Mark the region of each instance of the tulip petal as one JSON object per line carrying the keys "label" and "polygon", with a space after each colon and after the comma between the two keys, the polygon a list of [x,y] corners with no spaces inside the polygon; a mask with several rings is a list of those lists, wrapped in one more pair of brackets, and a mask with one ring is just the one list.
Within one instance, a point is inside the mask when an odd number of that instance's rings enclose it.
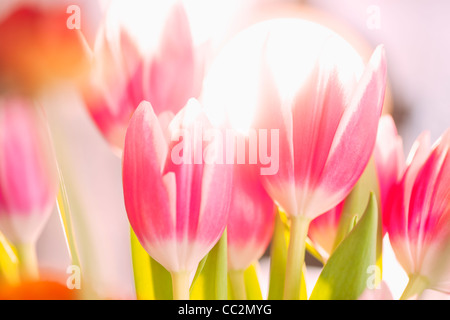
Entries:
{"label": "tulip petal", "polygon": [[134,111],[144,97],[142,76],[143,72],[143,64],[141,60],[135,44],[130,37],[125,31],[121,30],[120,38],[114,41],[108,38],[104,29],[101,29],[95,48],[92,68],[91,81],[87,87],[83,89],[83,95],[86,105],[90,112],[90,114],[97,126],[109,142],[120,150],[123,150],[124,141],[128,122]]}
{"label": "tulip petal", "polygon": [[[220,148],[222,141],[217,139],[207,142],[203,134],[212,128],[203,110],[195,99],[191,99],[183,110],[177,114],[170,124],[171,138],[170,154],[165,165],[164,174],[171,173],[176,177],[176,225],[177,255],[182,266],[179,266],[189,270],[194,267],[198,262],[217,242],[225,227],[228,216],[228,208],[231,194],[232,174],[232,166],[218,161],[209,162],[205,158],[206,148]],[[176,158],[177,154],[174,150],[183,150],[180,159]]]}
{"label": "tulip petal", "polygon": [[[450,214],[450,189],[447,182],[450,181],[450,130],[448,130],[441,140],[437,142],[436,146],[417,175],[411,194],[409,210],[408,228],[408,232],[412,253],[415,258],[415,264],[416,268],[420,268],[427,252],[427,246],[434,242],[439,243],[446,243],[446,240],[450,234],[450,230],[447,219]],[[435,265],[429,261],[429,264]]]}
{"label": "tulip petal", "polygon": [[[172,186],[167,186],[174,183],[173,179],[162,176],[162,170],[167,154],[167,147],[162,130],[150,104],[146,102],[142,102],[137,109],[132,118],[127,132],[123,160],[123,175],[124,197],[129,220],[140,242],[157,261],[166,266],[168,253],[164,252],[162,257],[152,250],[154,244],[167,240],[173,239],[174,231],[174,204],[171,196],[167,190],[173,190]],[[177,263],[172,260],[172,264]]]}
{"label": "tulip petal", "polygon": [[[261,105],[261,111],[256,114],[253,126],[259,130],[266,129],[268,133],[271,130],[278,130],[279,134],[278,148],[279,154],[279,171],[274,175],[262,175],[261,180],[266,191],[279,206],[283,208],[283,211],[290,215],[297,215],[297,204],[295,194],[294,163],[294,154],[292,138],[293,126],[292,114],[287,105],[281,101],[271,72],[268,63],[263,59],[261,68],[260,83],[261,98],[257,105]],[[267,149],[269,150],[273,147],[268,144]]]}
{"label": "tulip petal", "polygon": [[400,180],[404,170],[404,165],[405,161],[403,151],[403,145],[401,137],[398,134],[393,118],[389,115],[383,115],[380,120],[374,153],[378,181],[380,186],[380,198],[383,217],[383,224],[386,225],[384,221],[385,212],[384,208],[386,204],[388,195],[392,186]]}
{"label": "tulip petal", "polygon": [[321,175],[320,182],[311,202],[311,206],[308,210],[307,214],[314,217],[330,209],[341,201],[350,191],[363,172],[372,153],[375,142],[378,123],[383,103],[386,79],[386,66],[384,48],[379,45],[373,54],[352,96],[351,102],[344,112],[341,119],[334,138],[327,161]]}
{"label": "tulip petal", "polygon": [[430,136],[429,132],[423,132],[416,140],[411,149],[407,162],[408,166],[403,176],[402,180],[392,187],[389,196],[387,197],[386,210],[388,214],[384,216],[384,224],[387,228],[394,252],[405,270],[410,273],[413,272],[414,263],[409,238],[408,229],[409,213],[410,197],[416,176],[429,154],[430,146]]}
{"label": "tulip petal", "polygon": [[371,289],[367,288],[359,298],[358,300],[393,300],[393,297],[391,292],[385,281],[382,281],[379,286],[378,288]]}
{"label": "tulip petal", "polygon": [[173,7],[167,19],[166,24],[161,37],[161,41],[159,51],[152,62],[150,68],[150,79],[149,98],[157,114],[164,110],[169,110],[176,113],[182,108],[193,95],[193,91],[197,86],[194,82],[196,75],[195,63],[196,59],[193,46],[188,17],[181,2],[177,2]]}
{"label": "tulip petal", "polygon": [[295,178],[297,193],[297,201],[300,206],[299,211],[304,214],[310,195],[309,193],[314,190],[317,184],[328,157],[329,152],[340,120],[345,108],[346,99],[344,91],[344,85],[340,82],[338,65],[333,65],[331,70],[327,65],[318,63],[323,60],[319,58],[316,66],[312,74],[298,92],[292,107],[293,120],[294,124],[293,129],[294,157]]}
{"label": "tulip petal", "polygon": [[258,260],[263,254],[267,248],[273,232],[275,213],[275,207],[272,201],[260,183],[255,172],[252,171],[251,165],[243,165],[235,165],[233,182],[231,206],[228,221],[228,260],[229,269],[236,270],[244,270],[248,268],[252,262]]}

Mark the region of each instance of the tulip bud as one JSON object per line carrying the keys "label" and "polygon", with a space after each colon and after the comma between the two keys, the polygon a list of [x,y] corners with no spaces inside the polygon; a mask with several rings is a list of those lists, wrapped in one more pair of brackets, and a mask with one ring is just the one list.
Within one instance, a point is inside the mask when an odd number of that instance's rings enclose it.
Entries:
{"label": "tulip bud", "polygon": [[56,165],[47,130],[43,122],[42,116],[29,102],[16,98],[3,98],[0,102],[0,229],[13,244],[24,243],[34,243],[42,230],[52,210],[56,196],[58,183]]}
{"label": "tulip bud", "polygon": [[43,122],[42,115],[27,101],[17,98],[1,98],[0,103],[0,230],[16,247],[19,258],[21,273],[24,279],[36,279],[38,275],[37,261],[35,249],[35,244],[51,213],[56,197],[58,182],[56,164],[47,129]]}
{"label": "tulip bud", "polygon": [[[202,130],[210,126],[200,107],[196,105],[195,100],[191,100],[186,107],[181,110],[171,122],[168,128],[163,128],[149,103],[142,102],[132,117],[126,136],[123,157],[123,184],[125,204],[129,220],[134,231],[141,244],[152,257],[172,273],[175,297],[187,298],[186,289],[180,297],[178,279],[188,282],[189,276],[203,257],[207,254],[219,239],[227,224],[229,203],[231,195],[232,166],[219,164],[213,161],[209,162],[196,158],[220,146],[215,144],[217,140],[207,141],[203,138]],[[186,288],[188,283],[180,286]]]}

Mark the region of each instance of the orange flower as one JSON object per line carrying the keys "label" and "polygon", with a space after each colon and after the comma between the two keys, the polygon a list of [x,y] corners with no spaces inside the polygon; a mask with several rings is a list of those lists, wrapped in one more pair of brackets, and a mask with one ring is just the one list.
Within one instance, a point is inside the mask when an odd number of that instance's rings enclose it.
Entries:
{"label": "orange flower", "polygon": [[57,282],[51,281],[31,281],[27,282],[22,282],[21,284],[13,286],[6,286],[0,287],[0,300],[75,300],[77,297],[77,292],[68,288],[64,285]]}
{"label": "orange flower", "polygon": [[33,93],[41,89],[57,79],[64,78],[72,78],[81,74],[87,67],[87,62],[82,43],[78,30],[67,28],[68,15],[65,7],[59,6],[46,7],[41,9],[35,6],[27,5],[16,9],[0,22],[0,38],[2,43],[0,53],[0,86],[5,87],[9,90],[13,89]]}

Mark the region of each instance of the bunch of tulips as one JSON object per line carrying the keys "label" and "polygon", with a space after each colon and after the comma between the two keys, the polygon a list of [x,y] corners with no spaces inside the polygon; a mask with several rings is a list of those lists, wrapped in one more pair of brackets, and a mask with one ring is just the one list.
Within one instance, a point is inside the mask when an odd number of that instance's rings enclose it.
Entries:
{"label": "bunch of tulips", "polygon": [[[361,299],[373,297],[392,298],[383,280],[383,238],[387,236],[397,259],[410,279],[401,299],[417,298],[427,289],[450,292],[450,129],[432,144],[428,133],[420,135],[405,161],[401,137],[390,114],[382,115],[387,78],[387,65],[383,45],[378,46],[368,61],[363,61],[352,47],[332,31],[314,23],[295,19],[272,20],[256,24],[238,34],[217,55],[193,43],[188,15],[181,2],[176,2],[168,13],[158,44],[151,53],[143,54],[124,28],[112,36],[106,26],[101,26],[94,47],[88,48],[89,78],[79,90],[91,118],[116,155],[121,158],[124,202],[130,226],[130,242],[137,299]],[[4,93],[0,99],[0,233],[1,253],[17,261],[19,273],[15,280],[8,277],[8,259],[0,259],[2,282],[39,281],[35,246],[57,199],[64,198],[63,184],[45,114],[28,94]],[[305,255],[307,251],[324,265],[316,283],[308,283]],[[240,112],[248,106],[254,109],[245,131],[235,127],[230,109]],[[264,254],[271,256],[268,277],[261,277],[258,262]],[[296,65],[297,52],[306,52],[308,64]],[[314,43],[305,45],[311,30],[319,30]],[[241,148],[260,156],[254,159],[248,153],[238,162]],[[264,154],[277,163],[274,171],[269,169]],[[223,139],[230,134],[239,142],[230,146]],[[261,293],[262,281],[267,281],[268,294]],[[272,133],[270,138],[252,132]],[[306,286],[313,288],[308,298]],[[378,270],[374,279],[370,270]]]}

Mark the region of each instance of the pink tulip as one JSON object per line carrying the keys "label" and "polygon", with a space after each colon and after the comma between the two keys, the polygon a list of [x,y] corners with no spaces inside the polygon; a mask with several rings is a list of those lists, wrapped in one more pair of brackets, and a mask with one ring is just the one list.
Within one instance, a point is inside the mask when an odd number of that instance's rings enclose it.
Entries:
{"label": "pink tulip", "polygon": [[275,207],[273,202],[259,182],[255,173],[249,165],[239,164],[235,166],[235,172],[233,180],[231,203],[227,230],[228,250],[228,261],[229,269],[234,270],[245,270],[255,261],[263,255],[269,244],[273,231],[275,215]]}
{"label": "pink tulip", "polygon": [[[175,289],[177,275],[184,274],[184,281],[188,281],[189,275],[196,267],[199,262],[217,242],[226,227],[231,194],[232,166],[216,164],[215,162],[197,161],[195,156],[216,147],[215,140],[206,143],[195,134],[202,128],[208,128],[209,124],[200,107],[192,101],[177,114],[168,127],[163,127],[149,103],[142,102],[132,117],[126,136],[123,157],[123,184],[125,204],[130,223],[141,244],[154,259],[172,273],[175,295],[180,298]],[[187,298],[186,290],[181,298]],[[182,157],[180,162],[178,156]]]}
{"label": "pink tulip", "polygon": [[118,38],[106,37],[107,30],[102,30],[99,35],[93,55],[92,73],[90,82],[84,92],[85,102],[93,119],[104,136],[120,153],[123,149],[126,130],[130,118],[136,108],[142,100],[148,100],[152,105],[157,116],[164,112],[175,114],[184,107],[190,97],[199,97],[203,75],[203,53],[193,45],[188,18],[181,2],[177,2],[172,8],[165,22],[158,47],[148,56],[143,55],[126,31],[121,30]]}
{"label": "pink tulip", "polygon": [[[143,63],[142,58],[129,35],[125,31],[121,31],[120,38],[116,39],[118,43],[111,41],[106,36],[105,30],[101,30],[97,40],[92,63],[92,68],[90,80],[83,92],[83,96],[90,115],[101,132],[110,144],[118,149],[119,153],[123,149],[124,139],[129,119],[137,106],[144,99],[143,79]],[[121,48],[118,53],[116,48]]]}
{"label": "pink tulip", "polygon": [[310,221],[336,206],[347,196],[362,174],[372,154],[376,138],[378,123],[383,103],[386,78],[386,66],[384,50],[380,45],[374,52],[360,79],[351,86],[351,82],[343,83],[340,75],[345,65],[318,58],[316,66],[291,100],[285,101],[278,99],[268,65],[262,73],[262,102],[266,110],[256,121],[256,128],[279,129],[279,170],[275,175],[261,175],[262,182],[270,197],[287,213],[291,221],[291,239],[289,244],[284,295],[284,299],[299,299],[301,272],[304,256],[304,243],[308,230]]}
{"label": "pink tulip", "polygon": [[410,282],[403,296],[407,298],[414,294],[420,293],[427,288],[439,289],[450,292],[450,279],[448,271],[450,267],[450,152],[450,130],[447,130],[430,150],[429,143],[429,136],[424,134],[416,141],[410,156],[408,165],[401,180],[392,190],[387,202],[388,214],[387,227],[392,246],[398,260],[409,276]]}
{"label": "pink tulip", "polygon": [[52,210],[56,196],[58,181],[55,161],[47,130],[43,123],[42,117],[31,103],[20,98],[1,98],[0,103],[0,230],[13,244],[34,244],[38,238]]}
{"label": "pink tulip", "polygon": [[[320,58],[316,67],[305,83],[299,90],[291,103],[278,103],[273,99],[265,99],[267,110],[257,122],[257,128],[280,129],[280,167],[277,174],[262,176],[263,184],[270,195],[284,210],[289,216],[302,216],[310,220],[331,209],[344,199],[358,180],[365,168],[372,153],[376,138],[378,123],[383,103],[386,77],[386,65],[383,47],[378,47],[372,56],[359,82],[350,90],[351,96],[345,96],[339,76],[340,70],[346,66],[340,65],[322,67]],[[269,88],[264,90],[265,94],[270,94],[270,83],[266,79],[266,84]]]}

